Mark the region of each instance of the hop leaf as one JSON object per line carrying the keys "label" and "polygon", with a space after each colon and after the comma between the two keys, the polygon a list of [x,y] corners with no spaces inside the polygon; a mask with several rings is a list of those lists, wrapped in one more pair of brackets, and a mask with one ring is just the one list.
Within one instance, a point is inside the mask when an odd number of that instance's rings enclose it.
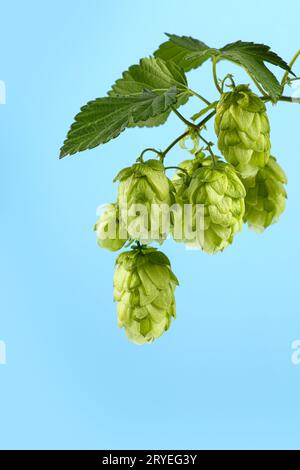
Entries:
{"label": "hop leaf", "polygon": [[161,243],[167,236],[169,231],[168,223],[165,223],[164,213],[168,213],[169,207],[172,203],[173,199],[172,190],[170,183],[164,172],[164,167],[161,162],[154,160],[149,160],[146,162],[141,162],[124,169],[117,175],[115,179],[120,181],[118,189],[118,203],[120,210],[120,219],[126,223],[127,228],[130,238],[138,240],[144,243],[148,243],[153,240]]}
{"label": "hop leaf", "polygon": [[248,86],[244,85],[240,85],[234,89],[234,91],[223,94],[217,107],[215,121],[215,130],[218,137],[218,146],[227,161],[233,165],[242,177],[255,176],[259,169],[264,167],[268,160],[270,155],[270,128],[265,106],[264,102],[256,95],[249,90]]}
{"label": "hop leaf", "polygon": [[[222,251],[232,242],[235,234],[241,230],[245,208],[244,202],[245,190],[243,185],[232,166],[218,159],[215,165],[209,157],[201,161],[188,163],[184,162],[178,166],[184,166],[190,174],[190,180],[183,175],[176,174],[174,184],[176,191],[176,201],[182,209],[180,213],[181,221],[184,228],[183,236],[180,240],[175,236],[175,241],[184,242],[189,246],[202,249],[210,254]],[[185,213],[187,207],[191,207],[191,218]],[[197,205],[201,211],[197,215]],[[174,227],[172,231],[174,237]],[[200,215],[201,220],[197,219]]]}

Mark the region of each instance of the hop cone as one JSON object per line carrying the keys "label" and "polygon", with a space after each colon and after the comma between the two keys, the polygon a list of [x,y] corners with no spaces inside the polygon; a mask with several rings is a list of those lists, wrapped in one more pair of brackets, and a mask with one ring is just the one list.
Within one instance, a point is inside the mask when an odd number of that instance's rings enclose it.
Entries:
{"label": "hop cone", "polygon": [[127,240],[126,234],[122,235],[120,232],[120,228],[118,212],[118,208],[117,204],[108,204],[105,211],[99,218],[94,227],[97,234],[97,241],[99,246],[103,248],[107,249],[111,251],[116,251],[122,248]]}
{"label": "hop cone", "polygon": [[[245,207],[244,203],[245,189],[234,169],[231,165],[220,160],[214,164],[210,157],[203,160],[201,165],[192,175],[190,180],[183,174],[183,184],[174,184],[177,190],[176,196],[178,204],[185,208],[186,204],[190,204],[192,209],[192,217],[187,220],[186,212],[183,212],[182,223],[185,227],[192,228],[194,233],[192,237],[187,237],[185,232],[182,240],[176,240],[181,241],[193,247],[199,247],[210,254],[223,250],[233,241],[234,235],[242,229],[243,219]],[[200,215],[197,211],[196,205],[200,205]],[[172,232],[174,237],[174,226]]]}
{"label": "hop cone", "polygon": [[130,238],[144,242],[157,241],[162,242],[167,236],[170,228],[163,223],[162,212],[166,210],[172,202],[172,194],[169,181],[164,172],[164,167],[161,162],[154,160],[150,160],[146,162],[137,163],[130,167],[122,170],[115,179],[120,181],[118,192],[118,203],[121,211],[120,214],[121,218],[125,218],[124,215],[126,212],[127,220],[127,228]]}
{"label": "hop cone", "polygon": [[242,177],[255,176],[258,170],[264,167],[268,160],[270,155],[270,128],[265,105],[263,101],[256,95],[249,90],[248,86],[244,85],[240,85],[234,89],[234,91],[223,94],[218,104],[215,120],[215,130],[218,137],[218,146],[227,161],[233,165]]}
{"label": "hop cone", "polygon": [[129,340],[139,344],[150,342],[160,337],[170,326],[172,317],[175,317],[176,313],[174,291],[178,281],[171,269],[169,259],[161,252],[157,251],[153,248],[147,248],[143,245],[142,248],[120,254],[117,260],[116,265],[117,265],[114,277],[114,298],[117,303],[118,323],[120,327],[124,327]]}
{"label": "hop cone", "polygon": [[212,162],[210,158],[205,158],[205,154],[201,151],[196,153],[194,158],[185,160],[178,164],[178,169],[174,175],[171,180],[173,186],[175,190],[177,195],[178,200],[178,194],[182,193],[186,188],[186,187],[189,182],[191,177],[196,170],[200,167],[207,165],[211,166]]}
{"label": "hop cone", "polygon": [[256,177],[248,178],[243,181],[247,192],[245,200],[245,205],[246,209],[244,219],[248,224],[250,228],[260,233],[273,223],[277,222],[285,208],[287,194],[284,185],[288,182],[284,172],[277,162],[275,158],[271,156],[266,166],[258,172]]}

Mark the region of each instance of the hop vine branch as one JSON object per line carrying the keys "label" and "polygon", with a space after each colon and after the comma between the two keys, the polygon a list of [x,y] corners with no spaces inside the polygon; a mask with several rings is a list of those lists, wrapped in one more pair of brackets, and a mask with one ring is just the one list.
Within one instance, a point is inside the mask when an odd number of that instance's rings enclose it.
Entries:
{"label": "hop vine branch", "polygon": [[[178,282],[167,256],[150,244],[162,244],[171,235],[174,241],[214,255],[230,246],[245,224],[260,234],[278,220],[285,209],[287,177],[275,157],[271,146],[270,127],[266,103],[286,102],[300,104],[300,97],[288,96],[285,89],[300,78],[294,71],[300,51],[288,63],[265,45],[251,42],[236,41],[218,49],[210,47],[200,40],[190,37],[167,34],[168,39],[155,51],[152,57],[141,59],[139,63],[129,67],[115,83],[105,97],[95,99],[83,106],[72,124],[60,153],[60,158],[98,146],[118,137],[126,128],[159,126],[165,123],[172,112],[181,124],[179,135],[163,149],[158,149],[153,144],[134,156],[132,165],[121,170],[113,181],[119,181],[116,201],[108,205],[94,226],[99,246],[114,252],[124,248],[132,247],[122,252],[117,259],[114,280],[114,299],[117,303],[118,325],[124,328],[129,339],[138,344],[149,343],[161,336],[168,329],[176,316],[175,291]],[[216,90],[216,101],[210,102],[201,92],[190,89],[186,75],[190,70],[200,68],[207,60],[211,60],[212,84]],[[218,76],[218,63],[225,60],[238,65],[246,71],[251,83],[238,83],[230,71],[223,77]],[[188,153],[189,158],[166,167],[165,158],[178,143]],[[202,104],[191,118],[186,117],[180,109],[193,96]],[[213,118],[217,146],[205,137],[206,126]],[[283,71],[281,80],[268,68],[270,64]],[[170,179],[165,172],[171,169],[176,171]]]}

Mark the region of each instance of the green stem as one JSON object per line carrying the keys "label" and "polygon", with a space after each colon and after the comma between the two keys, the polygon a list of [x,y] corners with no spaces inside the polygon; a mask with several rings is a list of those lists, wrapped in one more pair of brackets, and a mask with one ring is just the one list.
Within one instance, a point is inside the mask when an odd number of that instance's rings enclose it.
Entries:
{"label": "green stem", "polygon": [[185,118],[176,108],[172,106],[172,108],[173,112],[177,115],[180,120],[185,123],[188,127],[195,128],[196,126],[196,125]]}
{"label": "green stem", "polygon": [[197,97],[206,104],[209,105],[211,104],[210,101],[209,101],[201,95],[198,93],[190,89],[189,92],[190,90],[191,94],[195,96],[196,97]]}
{"label": "green stem", "polygon": [[211,147],[212,144],[208,141],[202,136],[200,134],[200,139],[209,147]]}
{"label": "green stem", "polygon": [[196,126],[199,130],[216,114],[216,110],[214,110],[204,118],[201,122],[196,125]]}
{"label": "green stem", "polygon": [[282,96],[278,99],[281,101],[288,102],[299,103],[300,105],[300,98],[296,98],[295,96],[295,98],[291,97]]}
{"label": "green stem", "polygon": [[[289,68],[291,69],[298,58],[299,56],[300,58],[300,49],[299,49],[294,56],[289,64]],[[289,73],[289,71],[286,71],[282,78],[281,85],[284,87],[286,83],[287,78]]]}
{"label": "green stem", "polygon": [[201,111],[193,115],[191,118],[194,122],[197,118],[198,119],[203,115],[205,114],[210,110],[217,107],[219,101],[215,101],[211,103],[209,105],[201,110]]}
{"label": "green stem", "polygon": [[217,63],[216,57],[213,57],[212,60],[212,65],[213,77],[215,85],[220,94],[222,94],[222,90],[220,86],[219,85],[217,77],[216,67],[216,63]]}

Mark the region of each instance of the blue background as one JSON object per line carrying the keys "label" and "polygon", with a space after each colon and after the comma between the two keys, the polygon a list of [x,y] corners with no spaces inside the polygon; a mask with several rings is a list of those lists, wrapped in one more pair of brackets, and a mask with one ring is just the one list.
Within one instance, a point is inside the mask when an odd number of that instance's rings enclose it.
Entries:
{"label": "blue background", "polygon": [[[107,1],[1,1],[1,78],[7,85],[7,105],[0,105],[1,135],[1,256],[0,337],[7,345],[7,364],[0,367],[0,448],[124,448],[214,449],[245,448],[300,448],[300,367],[291,363],[291,341],[300,338],[299,301],[300,222],[299,215],[300,184],[299,132],[300,106],[282,103],[269,109],[272,128],[273,153],[278,157],[289,177],[287,209],[279,223],[260,236],[245,229],[224,253],[214,256],[186,249],[170,240],[163,246],[181,283],[177,291],[178,317],[167,334],[153,344],[140,347],[128,342],[123,331],[117,329],[115,307],[112,301],[112,281],[115,254],[97,248],[93,231],[97,205],[116,199],[116,187],[111,181],[119,169],[132,163],[143,148],[148,146],[165,147],[184,128],[174,115],[164,127],[149,129],[130,129],[105,146],[59,161],[58,151],[73,117],[87,100],[104,95],[113,83],[129,65],[152,53],[164,39],[163,31],[194,36],[215,47],[240,39],[267,43],[288,61],[300,46],[299,29],[300,3],[295,0],[282,7],[282,1],[242,3],[238,1],[214,2],[153,0],[149,3],[133,0],[108,2]],[[211,81],[210,64],[188,74],[190,85],[212,100],[217,96]],[[245,73],[233,65],[223,63],[219,68],[220,76],[232,71],[238,80],[250,82]],[[182,111],[187,116],[200,109],[201,103],[194,98]],[[177,147],[167,158],[174,165],[187,155]],[[300,62],[294,70],[300,73]],[[211,124],[208,136],[213,137]]]}

